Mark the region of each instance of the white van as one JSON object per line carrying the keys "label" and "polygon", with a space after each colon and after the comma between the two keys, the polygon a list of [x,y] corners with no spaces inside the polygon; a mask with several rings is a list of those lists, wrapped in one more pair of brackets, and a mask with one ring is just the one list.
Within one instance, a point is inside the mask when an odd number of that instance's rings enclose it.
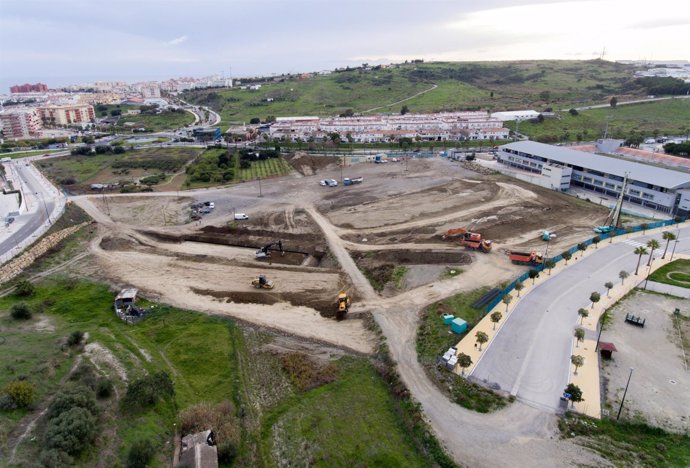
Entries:
{"label": "white van", "polygon": [[248,220],[249,218],[249,216],[247,214],[243,213],[237,213],[234,215],[234,219],[237,220]]}

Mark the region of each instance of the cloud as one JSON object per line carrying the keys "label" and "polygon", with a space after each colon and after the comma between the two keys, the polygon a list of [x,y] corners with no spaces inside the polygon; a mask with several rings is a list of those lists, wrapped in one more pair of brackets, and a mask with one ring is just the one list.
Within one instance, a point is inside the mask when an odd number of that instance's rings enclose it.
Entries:
{"label": "cloud", "polygon": [[630,25],[628,29],[652,29],[676,26],[686,26],[690,25],[690,17],[672,18],[659,18],[638,22]]}
{"label": "cloud", "polygon": [[170,45],[178,45],[186,41],[187,41],[188,37],[187,35],[184,35],[167,42]]}

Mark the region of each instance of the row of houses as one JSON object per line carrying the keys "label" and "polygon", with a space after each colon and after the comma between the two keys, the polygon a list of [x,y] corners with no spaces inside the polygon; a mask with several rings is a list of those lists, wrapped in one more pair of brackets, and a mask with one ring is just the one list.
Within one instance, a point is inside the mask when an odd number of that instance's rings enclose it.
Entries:
{"label": "row of houses", "polygon": [[292,141],[328,138],[329,135],[338,134],[342,139],[360,143],[368,143],[397,140],[401,138],[409,138],[421,141],[445,141],[503,139],[509,138],[509,129],[504,128],[500,120],[492,117],[486,112],[464,112],[425,114],[383,115],[369,116],[320,118],[315,116],[283,117],[279,118],[266,129],[272,138],[286,138]]}

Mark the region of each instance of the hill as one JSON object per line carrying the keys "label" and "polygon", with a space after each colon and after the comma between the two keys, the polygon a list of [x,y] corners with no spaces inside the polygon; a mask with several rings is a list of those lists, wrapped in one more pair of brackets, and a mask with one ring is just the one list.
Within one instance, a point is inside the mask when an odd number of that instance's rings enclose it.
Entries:
{"label": "hill", "polygon": [[607,102],[610,96],[616,95],[620,101],[635,97],[645,96],[647,92],[640,82],[633,78],[635,67],[606,61],[585,61],[460,62],[456,63],[443,62],[398,64],[387,68],[377,67],[340,70],[329,75],[295,75],[266,78],[258,91],[238,88],[218,90],[209,89],[189,91],[182,96],[185,100],[210,107],[221,114],[224,122],[248,122],[253,118],[265,119],[269,116],[309,115],[334,116],[350,110],[356,113],[381,112],[399,112],[404,102],[411,112],[449,111],[487,109],[493,111],[523,108],[543,109],[547,107],[560,108],[571,106],[583,106]]}

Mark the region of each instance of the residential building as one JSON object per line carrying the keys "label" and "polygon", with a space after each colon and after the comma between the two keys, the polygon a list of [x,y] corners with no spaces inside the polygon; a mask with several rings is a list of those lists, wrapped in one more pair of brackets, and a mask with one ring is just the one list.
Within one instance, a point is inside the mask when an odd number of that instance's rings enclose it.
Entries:
{"label": "residential building", "polygon": [[13,109],[0,114],[0,127],[3,132],[4,138],[19,139],[31,138],[37,136],[38,132],[42,127],[39,115],[35,109]]}
{"label": "residential building", "polygon": [[22,85],[15,85],[10,87],[10,91],[12,94],[19,93],[48,92],[48,86],[42,83],[30,84],[27,83]]}
{"label": "residential building", "polygon": [[93,106],[81,104],[82,105],[57,105],[38,108],[39,114],[44,123],[51,125],[69,125],[79,123],[86,123],[95,121],[95,114]]}
{"label": "residential building", "polygon": [[[690,174],[688,173],[641,163],[529,141],[520,141],[501,146],[497,154],[498,161],[505,165],[549,177],[554,181],[552,185],[562,190],[569,184],[612,197],[618,197],[623,189],[623,180],[627,175],[628,181],[623,200],[666,213],[674,213],[684,217],[690,215]],[[571,168],[570,174],[561,168]]]}
{"label": "residential building", "polygon": [[539,113],[533,110],[519,110],[515,111],[493,112],[490,117],[500,120],[501,122],[510,121],[521,121],[526,120],[533,119],[538,117]]}
{"label": "residential building", "polygon": [[155,83],[147,83],[140,86],[140,90],[142,98],[146,99],[157,98],[161,98],[160,88],[158,84],[154,82]]}

